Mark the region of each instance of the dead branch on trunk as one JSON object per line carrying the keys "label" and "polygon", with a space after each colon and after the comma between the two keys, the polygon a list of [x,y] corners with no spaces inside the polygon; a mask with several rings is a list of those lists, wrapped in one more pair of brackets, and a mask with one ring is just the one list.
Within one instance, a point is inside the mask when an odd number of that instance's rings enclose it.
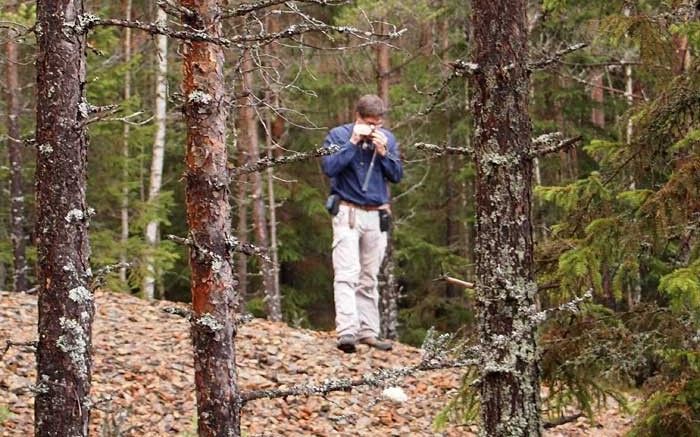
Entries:
{"label": "dead branch on trunk", "polygon": [[302,153],[300,152],[286,156],[278,157],[268,157],[262,158],[255,162],[239,167],[232,168],[229,172],[231,179],[235,179],[242,175],[246,175],[252,173],[261,171],[274,166],[308,160],[310,158],[326,156],[338,152],[341,148],[337,145],[332,145],[329,147],[322,147],[309,152]]}
{"label": "dead branch on trunk", "polygon": [[445,274],[440,277],[435,279],[434,281],[445,281],[449,283],[455,284],[467,289],[473,289],[475,288],[475,284],[471,282],[464,281],[456,278],[451,277]]}
{"label": "dead branch on trunk", "polygon": [[[267,255],[267,251],[250,243],[242,243],[236,238],[232,236],[229,236],[226,243],[230,251],[242,253],[249,256],[257,256],[267,263],[271,263],[271,258]],[[177,236],[171,234],[166,236],[166,238],[176,243],[188,246],[200,252],[198,253],[206,254],[206,252],[201,248],[191,239]]]}
{"label": "dead branch on trunk", "polygon": [[94,273],[93,278],[89,286],[90,291],[93,292],[97,289],[101,287],[105,284],[106,278],[109,274],[120,269],[125,268],[130,268],[132,264],[125,262],[121,262],[116,264],[106,266],[99,269]]}
{"label": "dead branch on trunk", "polygon": [[249,44],[256,44],[267,43],[281,39],[285,39],[308,33],[334,33],[351,35],[360,39],[378,41],[397,38],[404,33],[406,29],[385,33],[380,33],[370,30],[363,30],[351,27],[330,25],[317,20],[299,24],[293,24],[278,32],[236,35],[230,38],[213,36],[203,31],[193,31],[175,30],[167,27],[160,23],[155,23],[109,18],[103,18],[90,14],[85,14],[80,17],[79,23],[75,25],[75,31],[83,33],[98,26],[112,26],[136,29],[144,31],[154,35],[163,35],[182,40],[211,43],[225,47],[232,47],[245,48]]}
{"label": "dead branch on trunk", "polygon": [[563,49],[559,50],[552,55],[546,58],[536,61],[528,63],[527,66],[528,70],[536,70],[543,69],[552,64],[557,62],[564,56],[568,54],[581,49],[588,46],[586,43],[577,43]]}
{"label": "dead branch on trunk", "polygon": [[565,140],[561,140],[562,133],[556,131],[555,133],[545,134],[533,139],[532,143],[533,147],[530,153],[530,158],[535,158],[542,157],[548,154],[564,150],[567,150],[582,140],[581,136],[570,138]]}
{"label": "dead branch on trunk", "polygon": [[[255,3],[243,3],[232,9],[226,9],[222,10],[222,19],[244,16],[252,12],[270,7],[288,3],[288,0],[263,0]],[[335,6],[348,3],[348,0],[339,0],[335,1],[331,0],[297,0],[298,3],[306,3],[327,6]]]}
{"label": "dead branch on trunk", "polygon": [[421,142],[419,142],[414,144],[414,147],[418,150],[426,151],[435,155],[440,156],[446,154],[458,155],[471,156],[473,155],[473,149],[469,148],[463,148],[451,146],[443,145],[439,145]]}

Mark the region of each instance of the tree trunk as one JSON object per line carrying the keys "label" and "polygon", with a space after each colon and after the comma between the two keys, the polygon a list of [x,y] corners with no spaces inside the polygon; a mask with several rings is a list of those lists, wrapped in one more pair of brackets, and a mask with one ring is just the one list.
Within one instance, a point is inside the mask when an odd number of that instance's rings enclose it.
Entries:
{"label": "tree trunk", "polygon": [[[240,402],[236,379],[235,352],[235,324],[233,310],[235,286],[231,256],[227,240],[231,239],[229,192],[229,173],[227,167],[226,126],[229,103],[225,94],[223,49],[219,46],[203,42],[183,43],[183,90],[185,97],[184,111],[187,125],[186,188],[187,217],[191,238],[190,257],[193,317],[191,327],[194,350],[195,379],[198,413],[198,433],[200,437],[219,436],[240,436]],[[190,16],[183,15],[183,23],[195,31],[201,31],[217,37],[221,35],[220,6],[216,0],[183,0],[182,5],[195,13]]]}
{"label": "tree trunk", "polygon": [[[387,233],[387,245],[378,276],[380,295],[379,307],[380,311],[380,330],[383,337],[390,339],[398,339],[398,302],[400,295],[400,290],[396,280],[395,271],[395,263],[393,245],[393,231],[391,228]],[[383,101],[388,109],[389,102],[390,74],[391,68],[389,46],[385,44],[379,44],[376,49],[377,61],[377,89],[378,95]],[[387,32],[386,16],[380,24],[380,32]],[[388,114],[384,116],[384,125],[389,126]],[[387,185],[389,197],[391,199],[390,189]]]}
{"label": "tree trunk", "polygon": [[[269,215],[269,231],[270,239],[269,250],[272,262],[273,292],[276,296],[281,296],[279,280],[280,269],[277,236],[277,220],[276,201],[274,181],[274,167],[268,167],[267,172],[268,205]],[[266,151],[268,159],[275,157],[276,144],[280,141],[284,127],[284,118],[272,111],[267,111],[266,128]],[[278,86],[269,79],[266,93],[266,100],[275,108],[280,107],[279,91]],[[269,63],[274,71],[281,71],[278,59],[278,51],[279,43],[275,42],[266,46],[267,56],[270,60]],[[273,34],[279,31],[278,19],[271,17],[266,17],[266,26],[269,32]]]}
{"label": "tree trunk", "polygon": [[480,378],[481,413],[485,435],[492,437],[542,436],[539,412],[539,371],[537,358],[536,327],[532,314],[537,286],[533,279],[533,246],[531,216],[531,189],[532,163],[529,157],[531,124],[528,114],[528,95],[526,0],[475,0],[472,4],[472,59],[480,68],[472,78],[475,158],[477,170],[476,292],[480,343],[485,348]]}
{"label": "tree trunk", "polygon": [[[256,104],[253,95],[253,71],[254,67],[250,53],[246,51],[243,55],[242,69],[243,85],[248,94],[241,108],[244,130],[243,140],[247,145],[248,155],[251,162],[256,162],[260,159],[258,129],[258,118],[255,109]],[[252,183],[253,216],[255,241],[257,246],[266,249],[268,248],[268,233],[262,175],[259,171],[248,176]],[[280,295],[275,293],[274,282],[274,273],[270,266],[262,264],[261,268],[266,316],[269,320],[276,321],[282,320],[281,303]]]}
{"label": "tree trunk", "polygon": [[604,71],[599,69],[591,70],[591,81],[593,85],[590,92],[590,97],[595,105],[591,111],[591,120],[594,125],[605,129],[605,116],[603,108],[604,98],[603,79]]}
{"label": "tree trunk", "polygon": [[[167,120],[167,37],[159,34],[156,38],[157,51],[156,56],[157,60],[155,114],[156,131],[153,145],[149,181],[148,204],[154,209],[161,191]],[[152,300],[155,296],[155,281],[156,273],[152,256],[147,255],[145,268],[146,272],[143,280],[142,293],[144,298]],[[155,250],[158,244],[159,219],[155,218],[146,225],[145,238],[150,250]],[[157,8],[156,22],[166,24],[168,16],[161,8]]]}
{"label": "tree trunk", "polygon": [[35,436],[87,436],[90,407],[89,395],[91,376],[91,333],[94,310],[93,296],[87,288],[91,278],[89,260],[90,250],[87,233],[89,214],[86,204],[87,136],[84,128],[88,115],[87,103],[84,98],[85,72],[85,35],[74,31],[83,12],[83,3],[78,0],[65,0],[61,2],[37,2],[38,57],[37,62],[37,124],[36,128],[37,156],[36,174],[37,188],[37,219],[36,230],[39,264],[38,330],[39,338],[37,353],[37,392],[35,402]]}
{"label": "tree trunk", "polygon": [[[26,245],[28,236],[24,225],[26,221],[24,204],[23,157],[23,146],[21,140],[20,123],[20,105],[18,63],[18,46],[14,40],[15,34],[10,30],[5,48],[7,70],[6,71],[6,93],[7,133],[8,139],[7,143],[10,169],[10,238],[12,247],[13,263],[12,290],[17,291],[26,291],[28,287],[27,276]],[[7,3],[7,9],[13,13],[16,9],[16,2],[12,1]],[[0,288],[4,285],[0,281]]]}
{"label": "tree trunk", "polygon": [[[121,224],[121,234],[120,241],[122,246],[120,256],[121,263],[126,264],[128,258],[127,247],[129,236],[129,155],[130,157],[129,148],[130,126],[128,123],[123,123],[123,140],[122,149],[123,165],[122,174],[123,180],[121,208],[120,210]],[[123,46],[125,63],[129,65],[131,61],[131,28],[124,28],[124,37]],[[123,89],[123,97],[124,101],[128,101],[131,97],[131,72],[130,67],[125,70]],[[132,0],[123,0],[123,4],[126,20],[131,20]],[[119,276],[122,283],[126,285],[127,279],[127,267],[121,267],[119,271]]]}

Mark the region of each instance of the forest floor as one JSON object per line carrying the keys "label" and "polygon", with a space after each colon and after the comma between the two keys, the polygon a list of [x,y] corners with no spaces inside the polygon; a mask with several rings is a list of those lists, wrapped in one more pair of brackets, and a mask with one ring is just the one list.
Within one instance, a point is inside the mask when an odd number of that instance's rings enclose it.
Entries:
{"label": "forest floor", "polygon": [[[130,296],[105,292],[97,292],[93,339],[94,352],[92,398],[98,403],[91,415],[91,435],[108,437],[127,436],[196,436],[194,374],[188,322],[180,316],[164,313],[163,308],[183,305],[165,301],[147,302]],[[401,385],[409,398],[401,404],[382,398],[380,388],[359,387],[350,392],[337,392],[324,396],[253,401],[245,406],[242,415],[243,436],[378,436],[469,436],[475,428],[452,423],[439,432],[434,430],[433,420],[460,384],[460,370],[450,369],[422,373],[402,379]],[[285,324],[255,319],[239,328],[237,347],[238,384],[242,390],[263,389],[308,382],[319,383],[328,378],[348,377],[355,378],[374,371],[418,364],[421,350],[397,343],[392,352],[386,353],[360,346],[357,354],[347,355],[336,349],[333,333],[290,328]],[[30,389],[35,380],[35,360],[31,348],[19,344],[5,348],[7,342],[22,343],[36,340],[36,296],[0,292],[0,355],[0,389],[0,436],[25,436],[33,434],[33,396]],[[584,418],[546,431],[546,437],[599,436],[603,437],[622,436],[632,423],[632,417],[612,405],[597,416],[596,426]]]}

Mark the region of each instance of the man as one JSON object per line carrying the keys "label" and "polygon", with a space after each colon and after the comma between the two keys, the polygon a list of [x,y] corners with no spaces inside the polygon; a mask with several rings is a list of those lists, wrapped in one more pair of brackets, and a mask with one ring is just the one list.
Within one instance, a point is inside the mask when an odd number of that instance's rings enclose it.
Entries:
{"label": "man", "polygon": [[347,353],[355,353],[357,342],[385,351],[393,349],[391,343],[378,339],[380,327],[378,305],[377,275],[385,252],[390,215],[387,181],[398,183],[403,175],[395,137],[390,131],[381,127],[386,108],[382,100],[377,95],[364,95],[356,103],[355,122],[332,128],[324,142],[325,147],[335,144],[341,147],[339,151],[323,158],[323,171],[331,180],[331,194],[339,197],[339,206],[333,220],[333,245],[334,291],[338,348]]}

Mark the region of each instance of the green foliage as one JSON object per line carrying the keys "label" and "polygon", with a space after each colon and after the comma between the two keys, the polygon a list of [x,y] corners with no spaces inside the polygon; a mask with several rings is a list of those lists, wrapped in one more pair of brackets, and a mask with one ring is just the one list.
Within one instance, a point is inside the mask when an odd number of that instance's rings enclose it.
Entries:
{"label": "green foliage", "polygon": [[0,425],[1,425],[11,417],[13,413],[12,412],[8,407],[4,405],[0,405]]}
{"label": "green foliage", "polygon": [[685,268],[679,268],[661,278],[659,282],[659,290],[668,295],[672,306],[677,310],[686,309],[696,312],[700,311],[700,259]]}

